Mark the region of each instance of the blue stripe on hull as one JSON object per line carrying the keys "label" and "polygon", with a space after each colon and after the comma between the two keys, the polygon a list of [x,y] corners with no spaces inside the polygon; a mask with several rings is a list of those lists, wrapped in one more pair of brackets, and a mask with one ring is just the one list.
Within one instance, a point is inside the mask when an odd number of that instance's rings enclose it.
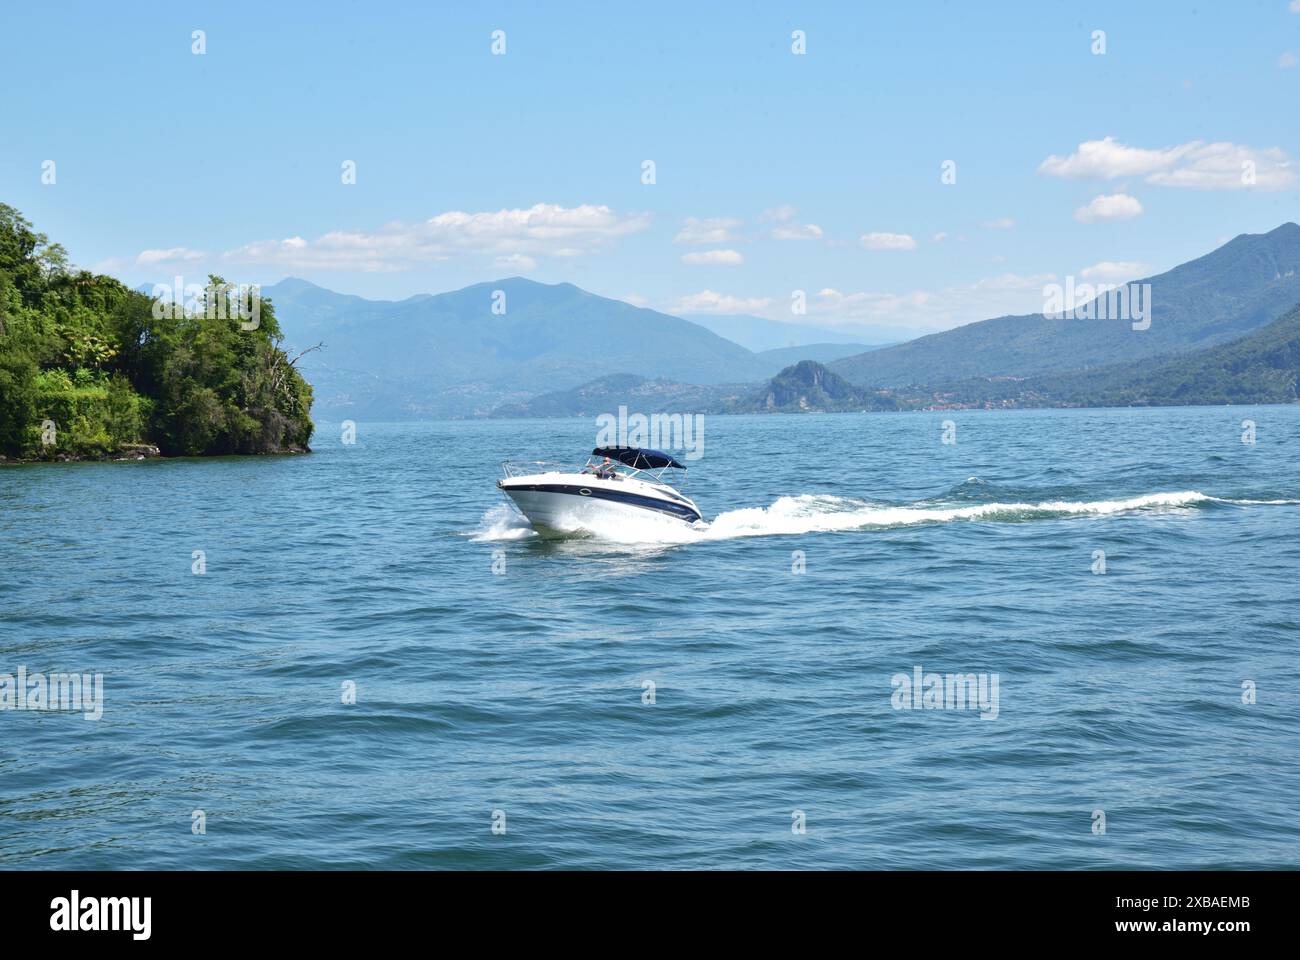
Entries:
{"label": "blue stripe on hull", "polygon": [[[556,484],[531,484],[527,485],[514,485],[508,489],[564,494],[584,499],[601,499],[625,504],[662,513],[682,519],[688,522],[693,522],[701,519],[699,512],[685,504],[677,503],[669,500],[595,487],[580,487],[576,485]],[[580,493],[587,489],[587,494]]]}

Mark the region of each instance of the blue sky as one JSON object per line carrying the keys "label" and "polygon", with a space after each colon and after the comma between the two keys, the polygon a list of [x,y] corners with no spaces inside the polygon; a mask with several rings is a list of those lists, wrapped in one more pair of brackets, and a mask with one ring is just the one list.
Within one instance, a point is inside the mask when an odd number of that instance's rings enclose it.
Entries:
{"label": "blue sky", "polygon": [[[521,273],[674,312],[742,312],[821,325],[923,332],[1002,313],[1040,310],[1047,278],[1119,279],[1159,271],[1207,252],[1230,237],[1300,219],[1300,2],[1188,3],[1037,3],[474,4],[472,10],[420,3],[9,5],[0,28],[0,56],[11,89],[0,122],[0,197],[69,249],[73,261],[134,283],[219,272],[231,280],[269,283],[289,274],[361,296],[398,298]],[[806,291],[808,313],[791,314],[792,291]],[[492,54],[492,31],[505,31],[505,55]],[[206,54],[193,54],[193,30],[205,31]],[[655,184],[642,183],[642,161],[655,161]],[[793,30],[806,35],[806,54],[791,52]],[[1093,54],[1093,30],[1105,30],[1105,54]],[[940,182],[946,160],[956,163],[956,183]],[[54,160],[55,183],[41,183],[44,161]],[[341,183],[347,160],[356,162],[356,183]],[[1254,164],[1254,184],[1242,183],[1242,163]]]}

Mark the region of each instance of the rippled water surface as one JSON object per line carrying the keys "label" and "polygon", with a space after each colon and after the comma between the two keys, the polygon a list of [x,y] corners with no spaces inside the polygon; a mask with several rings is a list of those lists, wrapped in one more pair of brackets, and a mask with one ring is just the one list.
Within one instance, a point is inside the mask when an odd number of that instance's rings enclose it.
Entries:
{"label": "rippled water surface", "polygon": [[[1293,867],[1300,863],[1300,604],[1300,407],[710,418],[686,489],[711,523],[696,531],[635,524],[560,543],[532,537],[492,484],[505,457],[582,458],[595,440],[594,420],[361,424],[356,445],[342,445],[337,425],[321,424],[310,457],[0,467],[0,671],[102,673],[104,716],[15,709],[0,710],[0,866],[105,868],[746,867],[922,868]],[[922,672],[998,675],[997,709],[895,709],[893,677]],[[956,421],[956,444],[940,443],[942,420]],[[1256,421],[1257,443],[1242,444],[1242,419]],[[206,835],[192,832],[193,811],[205,812]],[[345,681],[356,683],[356,704],[341,703]],[[1243,703],[1243,681],[1253,681],[1257,703]]]}

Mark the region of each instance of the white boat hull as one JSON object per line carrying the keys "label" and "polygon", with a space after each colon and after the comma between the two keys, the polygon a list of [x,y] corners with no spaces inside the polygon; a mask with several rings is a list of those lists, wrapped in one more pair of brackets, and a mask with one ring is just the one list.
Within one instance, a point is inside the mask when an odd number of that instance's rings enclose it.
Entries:
{"label": "white boat hull", "polygon": [[627,522],[643,522],[648,519],[675,525],[689,525],[701,519],[698,509],[690,499],[668,488],[633,479],[604,479],[582,474],[541,474],[500,480],[498,484],[538,532],[548,535],[566,535],[610,529]]}

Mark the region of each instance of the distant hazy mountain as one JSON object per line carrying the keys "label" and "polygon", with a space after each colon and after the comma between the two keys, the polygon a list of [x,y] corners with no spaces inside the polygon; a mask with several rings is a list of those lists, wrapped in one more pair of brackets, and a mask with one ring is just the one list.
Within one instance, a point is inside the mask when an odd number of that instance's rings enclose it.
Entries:
{"label": "distant hazy mountain", "polygon": [[1300,307],[1299,303],[1279,319],[1241,338],[1175,356],[1114,364],[1086,371],[1012,378],[981,378],[926,388],[889,390],[877,394],[868,388],[855,387],[820,365],[806,360],[778,374],[764,388],[738,402],[728,401],[728,412],[778,412],[804,410],[911,409],[956,404],[1002,407],[1198,405],[1289,403],[1300,402]]}
{"label": "distant hazy mountain", "polygon": [[660,413],[705,413],[718,411],[727,402],[741,397],[753,389],[752,385],[719,385],[703,386],[658,379],[653,380],[634,374],[612,374],[571,389],[544,393],[528,400],[504,404],[493,411],[491,416],[507,418],[591,416],[605,413],[616,414],[620,406],[627,406],[630,412],[645,414]]}
{"label": "distant hazy mountain", "polygon": [[1300,375],[1300,304],[1278,320],[1239,340],[1167,359],[1114,365],[1087,372],[1033,377],[1022,382],[964,386],[967,392],[991,389],[997,395],[1016,398],[1018,405],[1126,406],[1131,405],[1197,405],[1298,402],[1297,380]]}
{"label": "distant hazy mountain", "polygon": [[[306,355],[299,363],[315,390],[317,417],[329,419],[356,417],[387,419],[484,415],[511,404],[524,411],[530,398],[564,392],[609,374],[632,370],[647,380],[700,386],[758,382],[799,359],[830,360],[872,349],[862,343],[815,343],[754,353],[696,323],[588,293],[571,284],[545,285],[519,277],[484,283],[449,293],[415,296],[399,302],[370,300],[338,293],[292,277],[262,290],[274,303],[289,347],[296,351],[323,341],[324,350]],[[494,291],[505,293],[505,314],[492,313]]]}
{"label": "distant hazy mountain", "polygon": [[822,363],[827,363],[840,358],[859,355],[863,352],[881,348],[857,343],[812,343],[806,345],[765,350],[755,355],[768,366],[768,374],[773,374],[801,360],[810,360]]}
{"label": "distant hazy mountain", "polygon": [[783,370],[763,385],[696,386],[623,374],[605,377],[575,389],[544,394],[527,402],[500,407],[493,415],[559,417],[616,412],[620,404],[641,413],[760,413],[870,411],[964,406],[989,407],[1200,405],[1300,402],[1300,308],[1299,304],[1280,319],[1236,340],[1176,356],[1109,365],[1088,371],[1020,377],[975,378],[943,384],[874,389],[854,386],[821,364],[804,360]]}
{"label": "distant hazy mountain", "polygon": [[1149,330],[1133,330],[1129,320],[1046,319],[1041,315],[1003,317],[979,322],[832,363],[831,368],[855,384],[873,386],[897,386],[954,381],[970,377],[1021,376],[1082,369],[1152,357],[1173,355],[1230,341],[1273,321],[1300,298],[1300,226],[1289,222],[1264,235],[1242,235],[1209,254],[1150,279],[1152,311]]}
{"label": "distant hazy mountain", "polygon": [[847,332],[828,327],[773,320],[747,314],[725,315],[701,314],[689,314],[684,317],[756,353],[785,348],[826,344],[865,344],[863,350],[912,338],[908,335],[892,329],[870,327]]}
{"label": "distant hazy mountain", "polygon": [[[699,384],[756,381],[772,373],[774,364],[690,321],[587,293],[571,284],[547,285],[520,278],[508,278],[442,294],[417,296],[400,302],[374,301],[338,294],[302,280],[289,279],[261,291],[273,300],[289,346],[299,349],[323,340],[326,349],[303,358],[300,365],[315,388],[317,415],[324,417],[364,416],[385,419],[482,415],[505,402],[524,399],[545,391],[573,387],[609,373],[633,370],[644,376]],[[505,314],[492,313],[494,291],[504,292]]]}
{"label": "distant hazy mountain", "polygon": [[739,400],[729,404],[729,412],[831,412],[897,409],[897,404],[892,398],[879,396],[872,391],[856,387],[820,363],[805,359],[781,371],[758,390]]}
{"label": "distant hazy mountain", "polygon": [[653,380],[630,374],[617,374],[603,377],[573,389],[546,393],[525,401],[503,405],[492,412],[494,417],[551,417],[592,416],[604,413],[615,414],[622,405],[632,412],[647,414],[663,412],[689,414],[808,412],[827,412],[899,409],[894,398],[852,385],[817,362],[804,360],[782,370],[765,383],[699,386],[659,379]]}
{"label": "distant hazy mountain", "polygon": [[[1166,361],[1246,337],[1280,316],[1300,298],[1300,226],[1290,222],[1266,234],[1240,236],[1211,253],[1151,279],[1151,324],[1147,330],[1133,330],[1131,320],[1047,319],[1040,315],[996,318],[878,350],[828,340],[753,352],[700,324],[594,295],[569,284],[545,285],[517,277],[397,302],[365,300],[291,278],[262,291],[273,299],[289,348],[300,349],[323,340],[325,350],[305,356],[299,365],[315,389],[317,418],[395,419],[497,415],[559,415],[616,409],[621,395],[654,410],[750,409],[760,393],[764,409],[854,409],[969,404],[1111,403],[1100,398],[1228,395],[1192,389],[1171,393],[1167,382],[1139,381],[1147,367],[1175,376]],[[757,345],[779,336],[825,336],[828,331],[754,317],[700,317]],[[494,291],[505,293],[505,314],[492,312]],[[858,392],[848,394],[838,385],[840,376]],[[637,380],[610,380],[615,373]]]}

